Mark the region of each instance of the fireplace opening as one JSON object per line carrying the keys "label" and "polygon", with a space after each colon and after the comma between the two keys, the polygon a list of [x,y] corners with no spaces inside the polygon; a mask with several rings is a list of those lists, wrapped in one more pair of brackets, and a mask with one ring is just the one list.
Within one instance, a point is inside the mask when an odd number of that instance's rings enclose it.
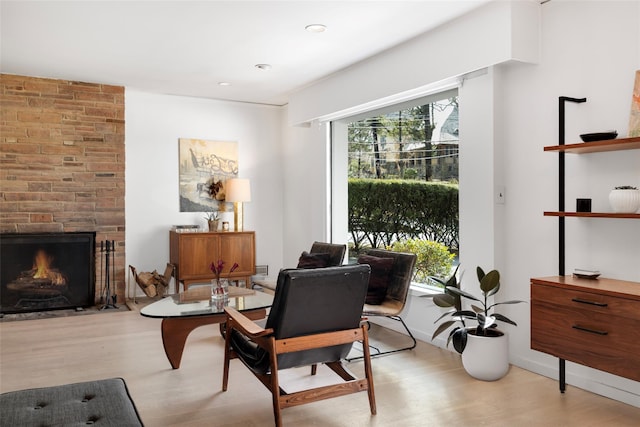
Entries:
{"label": "fireplace opening", "polygon": [[85,307],[95,305],[95,232],[69,232],[67,233],[51,233],[1,234],[0,239],[0,312],[4,314]]}

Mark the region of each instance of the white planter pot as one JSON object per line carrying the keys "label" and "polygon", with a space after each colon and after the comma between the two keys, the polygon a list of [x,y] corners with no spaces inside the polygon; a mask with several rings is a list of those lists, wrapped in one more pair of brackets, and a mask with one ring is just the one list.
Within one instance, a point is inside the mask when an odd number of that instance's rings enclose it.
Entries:
{"label": "white planter pot", "polygon": [[619,213],[636,213],[640,208],[640,190],[626,189],[613,189],[609,195],[609,202],[614,212]]}
{"label": "white planter pot", "polygon": [[467,343],[462,355],[463,366],[468,374],[477,379],[485,381],[494,381],[499,379],[506,375],[509,369],[508,348],[508,336],[503,332],[501,336],[491,337],[477,336],[470,333],[467,336]]}

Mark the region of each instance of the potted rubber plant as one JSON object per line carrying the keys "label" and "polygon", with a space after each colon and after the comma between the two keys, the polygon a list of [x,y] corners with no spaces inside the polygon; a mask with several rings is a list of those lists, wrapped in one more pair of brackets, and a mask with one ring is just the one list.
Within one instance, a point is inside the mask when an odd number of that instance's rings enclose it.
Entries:
{"label": "potted rubber plant", "polygon": [[[445,331],[452,327],[447,340],[447,345],[452,343],[455,350],[462,355],[462,361],[466,371],[472,376],[479,379],[489,381],[497,380],[505,375],[509,369],[508,356],[508,339],[506,334],[497,328],[498,321],[517,326],[516,322],[495,311],[496,306],[508,304],[517,304],[525,301],[515,300],[496,302],[491,302],[490,298],[497,294],[500,289],[500,273],[496,270],[492,270],[487,273],[480,267],[475,268],[481,293],[480,298],[461,289],[460,282],[457,278],[458,266],[452,276],[446,281],[434,278],[444,286],[444,293],[433,296],[434,302],[437,306],[450,309],[436,320],[436,323],[446,318],[437,328],[432,336],[432,340]],[[462,299],[467,299],[471,301],[470,309],[463,309]]]}

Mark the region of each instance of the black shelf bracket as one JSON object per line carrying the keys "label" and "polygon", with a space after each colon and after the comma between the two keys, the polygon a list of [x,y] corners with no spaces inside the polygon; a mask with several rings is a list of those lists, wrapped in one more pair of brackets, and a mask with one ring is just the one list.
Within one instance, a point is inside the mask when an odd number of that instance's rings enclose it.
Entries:
{"label": "black shelf bracket", "polygon": [[[559,126],[558,145],[565,145],[565,102],[582,103],[586,102],[587,98],[574,98],[563,96],[559,96]],[[558,240],[558,276],[565,276],[565,217],[561,215],[558,219],[559,223]],[[558,154],[559,158],[558,193],[558,208],[559,212],[565,212],[565,152],[561,150]],[[566,388],[565,369],[565,359],[559,358],[559,388],[561,393],[564,393]]]}
{"label": "black shelf bracket", "polygon": [[[564,96],[559,96],[559,134],[558,145],[565,145],[565,102],[582,103],[586,102],[587,98],[575,98]],[[558,152],[559,158],[558,194],[558,208],[559,212],[565,212],[565,151]],[[565,276],[565,217],[559,216],[559,258],[558,275]]]}

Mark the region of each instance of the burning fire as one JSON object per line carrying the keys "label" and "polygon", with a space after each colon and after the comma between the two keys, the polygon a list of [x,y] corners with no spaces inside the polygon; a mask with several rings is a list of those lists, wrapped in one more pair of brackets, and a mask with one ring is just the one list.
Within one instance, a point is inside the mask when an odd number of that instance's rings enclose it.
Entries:
{"label": "burning fire", "polygon": [[65,277],[60,273],[52,269],[51,268],[54,258],[46,254],[44,250],[38,250],[35,257],[33,267],[33,279],[48,279],[53,285],[65,285],[66,283]]}

